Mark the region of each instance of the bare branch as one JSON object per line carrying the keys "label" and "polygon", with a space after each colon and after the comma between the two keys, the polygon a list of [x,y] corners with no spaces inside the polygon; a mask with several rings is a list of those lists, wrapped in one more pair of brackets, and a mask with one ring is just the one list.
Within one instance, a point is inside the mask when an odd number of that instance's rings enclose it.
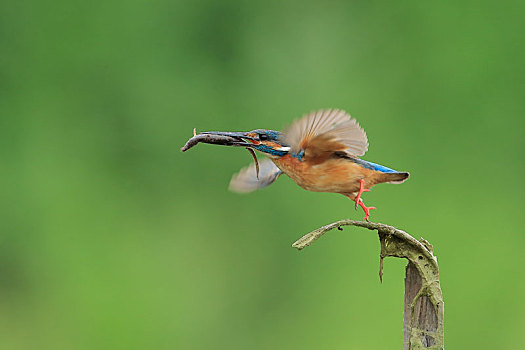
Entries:
{"label": "bare branch", "polygon": [[405,258],[409,261],[406,269],[405,286],[404,331],[403,349],[411,350],[420,349],[444,349],[443,327],[444,307],[440,285],[437,259],[433,254],[433,246],[425,239],[417,240],[406,232],[385,224],[351,220],[345,219],[323,226],[305,235],[296,241],[292,246],[300,250],[310,245],[326,233],[336,228],[341,229],[342,226],[357,226],[366,228],[370,230],[377,230],[381,246],[379,275],[382,280],[383,258],[388,257],[394,257]]}

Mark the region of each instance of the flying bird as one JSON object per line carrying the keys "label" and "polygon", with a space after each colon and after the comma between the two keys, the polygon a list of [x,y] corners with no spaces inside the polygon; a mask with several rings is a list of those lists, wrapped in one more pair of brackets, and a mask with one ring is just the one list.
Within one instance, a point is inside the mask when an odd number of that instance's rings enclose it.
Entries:
{"label": "flying bird", "polygon": [[[254,157],[255,163],[235,174],[230,183],[230,191],[246,193],[264,188],[272,184],[280,175],[285,174],[301,187],[310,191],[336,193],[342,194],[355,202],[355,210],[359,204],[365,214],[364,220],[369,220],[370,211],[376,207],[366,207],[361,197],[363,193],[369,191],[372,186],[381,183],[391,183],[396,184],[404,182],[409,176],[409,172],[401,172],[358,158],[365,154],[369,146],[367,136],[356,120],[343,110],[329,109],[312,112],[295,121],[282,132],[273,130],[259,129],[247,132],[204,132],[195,137],[210,137],[225,138],[229,141],[223,144],[248,148]],[[259,151],[268,157],[259,164],[252,150]]]}

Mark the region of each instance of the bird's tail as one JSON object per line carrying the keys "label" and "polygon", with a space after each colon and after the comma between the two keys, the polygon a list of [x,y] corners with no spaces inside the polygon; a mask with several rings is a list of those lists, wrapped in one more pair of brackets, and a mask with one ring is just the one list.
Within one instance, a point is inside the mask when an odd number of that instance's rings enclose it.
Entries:
{"label": "bird's tail", "polygon": [[396,172],[392,173],[383,173],[379,175],[379,183],[385,183],[398,184],[402,183],[407,180],[409,176],[409,172]]}

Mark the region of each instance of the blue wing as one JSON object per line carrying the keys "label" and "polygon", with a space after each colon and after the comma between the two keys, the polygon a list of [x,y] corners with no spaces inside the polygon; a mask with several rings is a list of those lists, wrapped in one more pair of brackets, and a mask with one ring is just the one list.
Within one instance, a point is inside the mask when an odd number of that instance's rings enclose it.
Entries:
{"label": "blue wing", "polygon": [[240,193],[247,193],[267,187],[275,181],[282,172],[270,159],[265,159],[259,162],[259,178],[257,180],[255,164],[252,164],[248,167],[241,169],[241,171],[233,176],[229,186],[229,191]]}

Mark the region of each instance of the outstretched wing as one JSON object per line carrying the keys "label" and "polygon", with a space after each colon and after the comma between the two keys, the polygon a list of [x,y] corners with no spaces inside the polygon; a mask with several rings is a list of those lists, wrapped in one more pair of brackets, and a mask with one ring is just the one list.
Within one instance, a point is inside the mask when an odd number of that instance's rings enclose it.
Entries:
{"label": "outstretched wing", "polygon": [[233,176],[229,186],[229,190],[238,193],[246,193],[255,191],[255,190],[264,188],[272,184],[282,172],[270,159],[265,159],[259,162],[259,178],[257,179],[255,164],[252,164],[245,168],[241,169],[241,171]]}
{"label": "outstretched wing", "polygon": [[312,157],[337,151],[343,151],[354,156],[361,156],[365,154],[368,149],[368,140],[365,132],[360,126],[355,119],[351,118],[349,114],[342,110],[336,109],[329,109],[316,111],[304,116],[300,119],[293,122],[291,126],[286,129],[284,133],[284,139],[290,146],[292,152],[297,154],[303,150],[305,151],[305,157]]}

